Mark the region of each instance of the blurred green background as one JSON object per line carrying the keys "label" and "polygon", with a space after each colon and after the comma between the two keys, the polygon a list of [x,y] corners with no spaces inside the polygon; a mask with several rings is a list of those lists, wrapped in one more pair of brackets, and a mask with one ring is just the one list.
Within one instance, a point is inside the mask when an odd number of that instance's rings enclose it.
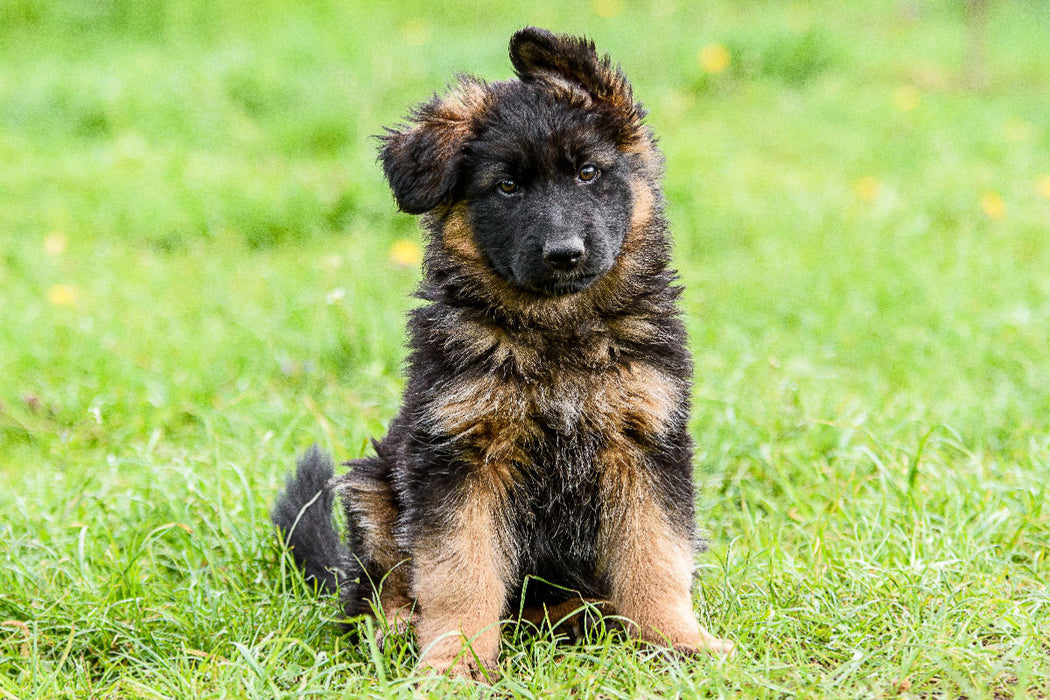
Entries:
{"label": "blurred green background", "polygon": [[[86,668],[103,680],[150,667],[149,654],[112,650],[124,634],[135,649],[146,622],[91,633],[95,613],[131,596],[145,611],[169,598],[212,611],[208,620],[170,619],[159,649],[223,649],[273,622],[244,619],[243,606],[273,602],[275,555],[265,510],[295,452],[316,439],[342,458],[359,456],[395,412],[401,390],[402,320],[418,277],[419,236],[414,219],[398,213],[376,163],[376,136],[463,71],[494,79],[511,78],[506,40],[526,23],[591,36],[630,76],[667,157],[666,188],[697,371],[694,426],[703,511],[731,596],[717,612],[739,639],[779,603],[763,576],[793,578],[829,559],[823,544],[837,542],[846,572],[854,555],[893,571],[925,524],[940,523],[924,547],[958,554],[957,580],[983,580],[977,599],[994,602],[1011,581],[1027,592],[1046,584],[1049,522],[1043,508],[1050,447],[1050,4],[1041,0],[820,2],[629,2],[617,0],[551,4],[200,0],[0,0],[0,476],[0,538],[13,564],[1,570],[0,618],[31,623],[29,665],[14,627],[5,629],[0,686],[15,696],[50,696]],[[1045,678],[1037,642],[1043,598],[1017,612],[1026,672]],[[821,636],[818,675],[831,681],[852,652]],[[964,662],[952,687],[964,692],[998,676],[980,663]],[[998,609],[941,621],[965,648],[975,618],[1005,614]],[[228,608],[193,597],[198,574],[232,595]],[[828,612],[815,610],[781,621],[801,640]],[[156,529],[175,522],[197,532],[193,543],[164,539],[152,550]],[[889,650],[873,675],[902,674],[903,662]],[[895,533],[881,544],[857,534],[865,528]],[[935,665],[922,673],[935,690],[945,687]],[[857,594],[852,618],[865,620],[865,594]],[[52,686],[26,670],[52,668]],[[134,556],[122,548],[127,537],[144,543]],[[217,619],[228,635],[211,635]]]}
{"label": "blurred green background", "polygon": [[[375,163],[375,135],[462,70],[493,79],[510,77],[505,40],[526,22],[591,35],[632,77],[668,156],[667,189],[700,364],[700,383],[776,358],[782,372],[820,385],[824,413],[859,392],[874,412],[901,398],[929,420],[1008,433],[1047,416],[1050,376],[1045,343],[1048,308],[1048,137],[1050,43],[1043,40],[1050,12],[1045,2],[993,2],[983,22],[965,2],[785,3],[628,3],[610,0],[534,9],[479,3],[453,4],[6,0],[0,11],[0,233],[3,237],[3,440],[19,442],[80,423],[103,387],[74,385],[121,377],[129,408],[142,400],[144,412],[226,393],[247,362],[269,379],[285,360],[314,360],[319,371],[380,361],[396,374],[396,341],[369,333],[396,326],[412,273],[388,269],[386,252],[395,240],[417,238],[414,220],[396,213]],[[307,276],[349,286],[350,328],[336,310],[299,303]],[[58,415],[26,415],[27,394]],[[708,395],[724,397],[724,379],[713,379]],[[281,314],[324,316],[289,324]],[[143,419],[170,431],[170,418]]]}

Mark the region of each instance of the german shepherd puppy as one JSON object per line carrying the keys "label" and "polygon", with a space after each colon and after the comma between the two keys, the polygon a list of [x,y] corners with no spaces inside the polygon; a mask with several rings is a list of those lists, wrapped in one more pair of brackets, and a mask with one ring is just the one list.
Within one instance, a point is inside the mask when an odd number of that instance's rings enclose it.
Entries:
{"label": "german shepherd puppy", "polygon": [[[330,461],[316,449],[303,456],[273,511],[273,519],[306,575],[339,594],[348,616],[381,612],[397,627],[414,626],[424,668],[480,679],[497,664],[501,620],[511,612],[531,620],[557,620],[591,600],[622,618],[629,634],[683,652],[730,653],[733,644],[713,637],[697,624],[691,597],[695,555],[702,547],[695,528],[691,438],[687,430],[692,365],[679,312],[660,182],[664,163],[626,77],[587,40],[526,27],[511,38],[510,55],[517,79],[489,83],[468,76],[410,113],[407,125],[386,132],[379,157],[401,211],[423,215],[429,238],[418,296],[426,303],[410,313],[407,382],[402,408],[372,456],[352,461],[348,473],[333,479]],[[348,525],[344,543],[331,523],[333,495],[340,497]]]}

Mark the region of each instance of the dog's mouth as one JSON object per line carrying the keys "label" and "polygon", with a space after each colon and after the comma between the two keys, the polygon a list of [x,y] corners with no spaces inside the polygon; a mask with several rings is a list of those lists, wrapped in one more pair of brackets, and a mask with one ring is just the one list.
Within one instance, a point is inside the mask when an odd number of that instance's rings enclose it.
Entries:
{"label": "dog's mouth", "polygon": [[531,290],[546,296],[564,296],[582,292],[593,284],[601,276],[599,272],[589,274],[575,274],[570,276],[546,279],[537,284],[527,285]]}

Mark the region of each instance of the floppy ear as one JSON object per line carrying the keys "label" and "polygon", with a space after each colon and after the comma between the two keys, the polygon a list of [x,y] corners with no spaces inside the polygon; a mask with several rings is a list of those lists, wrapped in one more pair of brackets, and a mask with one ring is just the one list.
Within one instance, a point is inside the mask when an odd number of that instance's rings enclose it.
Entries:
{"label": "floppy ear", "polygon": [[474,132],[474,125],[486,102],[487,87],[484,83],[471,77],[461,76],[457,85],[447,93],[420,105],[409,115],[409,124],[401,130],[388,129],[386,134],[380,137],[383,143],[379,156],[387,179],[400,209],[411,214],[421,214],[433,209],[450,198],[457,184],[464,146]]}
{"label": "floppy ear", "polygon": [[509,49],[511,61],[518,77],[523,81],[542,80],[555,83],[568,81],[581,87],[596,101],[610,105],[632,119],[639,119],[643,116],[640,106],[634,102],[630,84],[618,67],[614,67],[607,55],[599,56],[593,43],[585,38],[566,35],[556,35],[546,30],[534,27],[527,27],[515,33],[511,39]]}

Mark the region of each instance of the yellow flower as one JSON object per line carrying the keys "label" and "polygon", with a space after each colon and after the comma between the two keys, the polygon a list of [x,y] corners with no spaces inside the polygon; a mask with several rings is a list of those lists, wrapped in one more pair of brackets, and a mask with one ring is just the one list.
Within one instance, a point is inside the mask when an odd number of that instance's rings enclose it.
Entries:
{"label": "yellow flower", "polygon": [[1001,195],[994,191],[987,191],[982,194],[980,202],[982,210],[991,219],[996,221],[1004,219],[1006,215],[1005,203]]}
{"label": "yellow flower", "polygon": [[422,252],[420,247],[415,241],[408,239],[402,239],[397,241],[391,246],[388,257],[391,263],[398,266],[413,267],[417,267],[422,261]]}
{"label": "yellow flower", "polygon": [[58,257],[65,253],[68,243],[66,235],[61,232],[54,232],[46,236],[44,243],[45,253],[51,257]]}
{"label": "yellow flower", "polygon": [[1044,198],[1050,199],[1050,173],[1040,176],[1036,183],[1037,190]]}
{"label": "yellow flower", "polygon": [[721,44],[717,43],[712,43],[701,48],[698,55],[698,61],[701,68],[708,73],[718,73],[723,71],[730,65],[731,57],[729,50]]}
{"label": "yellow flower", "polygon": [[623,4],[622,0],[592,0],[591,4],[591,8],[594,13],[600,17],[605,18],[611,18],[615,17],[621,13],[623,9]]}
{"label": "yellow flower", "polygon": [[51,287],[47,290],[46,295],[47,300],[53,305],[58,306],[71,306],[76,303],[79,296],[79,291],[75,286],[66,284],[58,284]]}
{"label": "yellow flower", "polygon": [[893,101],[895,106],[902,111],[911,111],[917,108],[921,101],[921,94],[918,89],[910,85],[905,85],[896,89],[893,94]]}
{"label": "yellow flower", "polygon": [[854,184],[854,192],[858,199],[865,201],[871,201],[877,198],[879,194],[881,186],[878,180],[872,176],[865,176],[858,179]]}

